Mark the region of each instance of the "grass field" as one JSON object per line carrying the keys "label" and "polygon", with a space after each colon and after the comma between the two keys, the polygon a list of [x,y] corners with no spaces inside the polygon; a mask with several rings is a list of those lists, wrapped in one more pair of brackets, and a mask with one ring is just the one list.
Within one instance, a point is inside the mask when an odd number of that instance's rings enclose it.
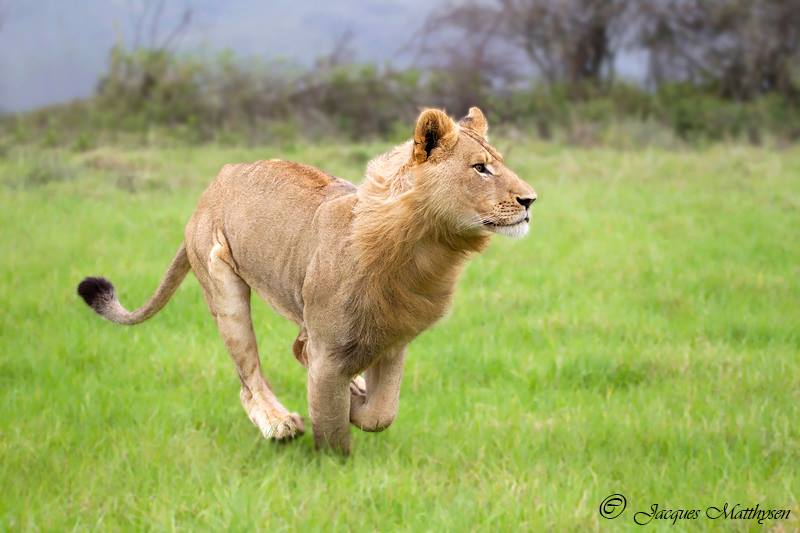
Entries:
{"label": "grass field", "polygon": [[[542,144],[512,147],[500,141],[510,166],[536,186],[538,194],[530,236],[519,242],[499,238],[465,270],[451,315],[411,344],[398,419],[381,435],[353,431],[353,456],[347,461],[314,452],[310,434],[283,446],[263,441],[239,405],[237,377],[191,275],[161,315],[130,329],[101,321],[78,299],[74,288],[83,275],[102,274],[114,281],[124,304],[135,308],[149,296],[182,239],[182,229],[202,188],[225,162],[279,157],[311,163],[351,180],[359,180],[365,162],[385,145],[230,149],[226,148],[104,149],[82,154],[12,150],[0,158],[0,530],[35,529],[273,530],[304,529],[414,530],[568,530],[636,528],[632,515],[655,504],[672,509],[704,508],[726,502],[792,510],[789,521],[679,520],[678,529],[800,530],[800,151],[718,146],[694,152],[577,150]],[[254,315],[265,373],[286,405],[307,417],[304,372],[289,352],[296,329],[258,301]],[[599,516],[598,504],[612,492],[626,495],[629,509],[613,522]],[[670,520],[657,520],[648,527],[672,528]]]}

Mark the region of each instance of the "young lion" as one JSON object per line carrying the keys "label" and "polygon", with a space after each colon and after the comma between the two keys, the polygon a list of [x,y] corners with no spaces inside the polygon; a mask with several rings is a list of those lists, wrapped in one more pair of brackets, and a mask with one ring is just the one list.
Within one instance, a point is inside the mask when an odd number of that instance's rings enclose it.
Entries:
{"label": "young lion", "polygon": [[191,268],[196,275],[241,380],[240,399],[250,419],[268,439],[287,439],[304,432],[303,419],[282,405],[263,376],[250,315],[251,289],[301,328],[292,348],[297,359],[306,367],[309,410],[316,445],[349,453],[351,423],[365,431],[381,431],[391,424],[397,412],[406,344],[445,314],[458,275],[470,253],[483,250],[493,232],[519,238],[528,232],[529,208],[537,198],[533,189],[505,166],[502,156],[488,143],[486,118],[475,106],[457,125],[441,110],[427,109],[419,116],[412,139],[369,163],[365,181],[359,188],[310,166],[278,160],[226,165],[204,193],[185,230],[185,238],[156,292],[144,306],[132,312],[122,307],[110,282],[102,278],[85,278],[77,291],[98,314],[118,324],[137,324],[155,315],[166,303]]}

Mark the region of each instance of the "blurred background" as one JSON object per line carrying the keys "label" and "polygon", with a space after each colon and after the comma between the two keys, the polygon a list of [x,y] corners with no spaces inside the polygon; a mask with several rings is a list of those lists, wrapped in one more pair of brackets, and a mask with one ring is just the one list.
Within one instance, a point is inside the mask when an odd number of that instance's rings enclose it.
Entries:
{"label": "blurred background", "polygon": [[[632,524],[634,511],[730,505],[793,510],[790,520],[693,522],[691,526],[800,532],[800,315],[800,7],[797,0],[486,0],[479,2],[396,0],[311,2],[294,0],[0,0],[0,530],[207,531],[593,531]],[[99,320],[74,292],[84,275],[103,275],[114,281],[122,304],[132,309],[148,299],[178,245],[200,194],[225,163],[278,158],[306,163],[358,183],[369,160],[409,137],[421,106],[440,106],[457,118],[478,104],[489,118],[491,140],[514,171],[538,191],[529,237],[519,241],[498,238],[465,268],[450,315],[410,344],[398,420],[378,436],[353,430],[354,453],[348,464],[316,453],[309,434],[284,447],[265,442],[240,407],[238,379],[196,282],[190,275],[158,317],[130,329]],[[265,375],[286,407],[307,417],[305,372],[290,353],[298,329],[253,297],[254,322]],[[628,497],[627,512],[613,523],[598,515],[598,506],[613,492]]]}
{"label": "blurred background", "polygon": [[0,0],[0,142],[69,145],[80,150],[104,143],[190,142],[261,143],[297,137],[344,136],[351,139],[406,137],[408,125],[421,106],[440,106],[459,116],[472,104],[487,108],[492,122],[529,135],[584,145],[700,142],[704,140],[739,139],[752,143],[791,143],[800,135],[800,8],[795,0],[501,0],[434,2],[418,0],[346,1],[331,3],[243,0],[221,3],[208,0],[88,0],[80,2]]}

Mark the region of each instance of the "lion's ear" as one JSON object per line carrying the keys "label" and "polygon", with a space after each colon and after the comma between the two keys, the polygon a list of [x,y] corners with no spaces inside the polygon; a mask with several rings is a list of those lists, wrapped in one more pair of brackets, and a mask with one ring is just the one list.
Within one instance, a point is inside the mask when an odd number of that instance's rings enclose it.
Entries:
{"label": "lion's ear", "polygon": [[468,114],[459,121],[460,126],[473,130],[481,136],[487,139],[488,127],[488,123],[482,111],[477,107],[470,107]]}
{"label": "lion's ear", "polygon": [[427,160],[434,149],[447,149],[452,147],[455,143],[457,139],[456,125],[453,120],[442,111],[437,109],[426,109],[420,115],[417,121],[414,134],[414,149],[413,156],[415,162],[421,163]]}

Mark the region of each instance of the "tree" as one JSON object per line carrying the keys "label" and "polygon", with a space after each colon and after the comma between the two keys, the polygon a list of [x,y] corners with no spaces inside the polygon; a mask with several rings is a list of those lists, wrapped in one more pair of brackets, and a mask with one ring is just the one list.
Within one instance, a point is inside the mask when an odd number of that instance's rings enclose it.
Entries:
{"label": "tree", "polygon": [[499,15],[498,7],[474,2],[459,5],[447,5],[431,13],[411,39],[409,48],[415,52],[415,64],[428,68],[431,73],[431,85],[434,99],[433,104],[460,111],[475,105],[481,105],[493,86],[512,82],[519,77],[519,71],[503,37],[504,21]]}
{"label": "tree", "polygon": [[[448,6],[434,12],[423,29],[426,33],[438,36],[435,51],[451,57],[466,58],[468,53],[472,53],[469,64],[483,67],[509,64],[509,50],[521,51],[544,81],[551,84],[562,83],[575,87],[588,82],[595,84],[612,79],[615,55],[628,33],[624,22],[629,0],[496,0],[494,4],[474,3]],[[459,32],[463,38],[454,40],[452,45],[446,45],[448,35],[447,30]],[[505,58],[487,53],[498,49],[506,54]],[[498,41],[504,45],[497,49]]]}
{"label": "tree", "polygon": [[116,109],[120,115],[128,111],[138,112],[145,110],[148,118],[159,116],[184,118],[191,115],[196,106],[196,94],[198,90],[194,79],[201,74],[202,66],[190,61],[178,61],[173,50],[179,39],[188,29],[192,20],[192,9],[188,6],[183,9],[171,29],[163,31],[162,20],[165,14],[166,0],[142,0],[141,2],[129,3],[133,33],[130,50],[120,43],[111,48],[108,73],[98,82],[98,98],[107,108]]}
{"label": "tree", "polygon": [[598,83],[604,78],[612,79],[615,56],[626,35],[625,16],[628,4],[627,0],[500,0],[500,16],[505,20],[509,35],[522,49],[543,77],[550,83],[564,82],[571,85],[577,85],[585,82]]}
{"label": "tree", "polygon": [[709,83],[717,86],[721,95],[741,99],[750,98],[759,93],[776,91],[786,95],[794,95],[797,91],[793,78],[793,70],[800,55],[800,7],[795,0],[763,0],[756,2],[745,0],[646,0],[640,4],[638,30],[638,43],[650,53],[650,73],[652,82],[657,85],[666,80],[680,80]]}
{"label": "tree", "polygon": [[133,30],[132,49],[145,48],[160,51],[168,51],[190,27],[194,11],[188,5],[183,8],[176,22],[170,31],[162,34],[162,20],[165,14],[166,0],[143,0],[139,2],[128,2]]}

